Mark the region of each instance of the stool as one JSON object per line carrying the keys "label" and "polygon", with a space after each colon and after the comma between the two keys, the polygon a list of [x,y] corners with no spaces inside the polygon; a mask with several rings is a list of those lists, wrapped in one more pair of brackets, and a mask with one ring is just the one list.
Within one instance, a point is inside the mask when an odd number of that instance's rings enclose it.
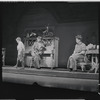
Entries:
{"label": "stool", "polygon": [[31,68],[33,64],[34,61],[32,56],[27,56],[26,59],[26,66],[29,66]]}
{"label": "stool", "polygon": [[77,66],[78,64],[81,68],[83,72],[85,70],[83,70],[86,64],[84,61],[84,58],[81,58],[77,60],[77,64],[78,62]]}

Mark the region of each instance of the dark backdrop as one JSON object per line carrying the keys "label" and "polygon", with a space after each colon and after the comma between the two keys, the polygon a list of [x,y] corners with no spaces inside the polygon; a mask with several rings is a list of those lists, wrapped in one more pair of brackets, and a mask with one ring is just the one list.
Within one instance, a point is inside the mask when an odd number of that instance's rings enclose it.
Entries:
{"label": "dark backdrop", "polygon": [[15,40],[17,36],[20,36],[23,40],[24,33],[25,35],[25,30],[29,29],[30,28],[41,27],[45,27],[49,22],[49,25],[54,27],[54,35],[58,37],[59,37],[59,52],[58,56],[59,62],[59,66],[64,67],[66,67],[67,62],[68,58],[72,53],[75,45],[75,35],[78,34],[82,34],[83,38],[83,42],[87,44],[86,45],[90,43],[97,44],[98,44],[98,4],[96,3],[58,3],[60,2],[54,3],[41,3],[37,2],[33,3],[12,3],[8,2],[10,3],[0,3],[1,9],[2,30],[2,47],[6,48],[6,64],[13,65],[16,63],[17,52],[16,48],[17,44]]}

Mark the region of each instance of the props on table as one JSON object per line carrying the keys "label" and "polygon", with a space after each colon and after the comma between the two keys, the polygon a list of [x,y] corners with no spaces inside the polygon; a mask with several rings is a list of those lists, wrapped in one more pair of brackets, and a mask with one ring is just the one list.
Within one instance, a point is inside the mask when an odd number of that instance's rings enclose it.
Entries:
{"label": "props on table", "polygon": [[90,43],[86,48],[88,50],[92,49],[96,49],[96,45],[94,45]]}

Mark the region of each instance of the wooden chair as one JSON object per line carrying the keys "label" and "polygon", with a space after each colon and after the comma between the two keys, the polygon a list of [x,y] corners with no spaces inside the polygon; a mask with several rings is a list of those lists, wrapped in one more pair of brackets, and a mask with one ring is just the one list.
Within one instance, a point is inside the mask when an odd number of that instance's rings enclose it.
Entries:
{"label": "wooden chair", "polygon": [[83,72],[86,65],[91,65],[91,64],[86,55],[86,52],[84,56],[85,57],[78,59],[77,64],[77,66],[80,66],[82,70]]}
{"label": "wooden chair", "polygon": [[90,72],[94,70],[96,74],[99,68],[98,56],[96,55],[99,55],[99,50],[97,49],[91,49],[93,50],[88,50],[87,54],[90,54],[91,56],[91,69],[88,71]]}

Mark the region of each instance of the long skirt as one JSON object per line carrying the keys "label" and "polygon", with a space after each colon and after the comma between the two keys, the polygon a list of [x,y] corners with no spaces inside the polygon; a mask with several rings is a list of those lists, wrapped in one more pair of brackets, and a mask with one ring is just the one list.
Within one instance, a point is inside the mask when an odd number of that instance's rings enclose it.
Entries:
{"label": "long skirt", "polygon": [[67,63],[67,68],[72,68],[73,70],[77,70],[77,60],[80,59],[84,58],[84,55],[78,54],[74,54],[70,56]]}
{"label": "long skirt", "polygon": [[19,62],[24,61],[25,54],[22,50],[20,54],[18,54],[17,60],[21,61]]}

